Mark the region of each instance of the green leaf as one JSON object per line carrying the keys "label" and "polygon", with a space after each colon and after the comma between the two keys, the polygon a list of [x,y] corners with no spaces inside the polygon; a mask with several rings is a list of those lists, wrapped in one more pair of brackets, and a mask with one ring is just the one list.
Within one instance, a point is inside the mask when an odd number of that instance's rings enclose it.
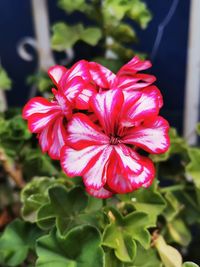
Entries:
{"label": "green leaf", "polygon": [[123,1],[119,0],[105,0],[103,3],[103,8],[102,10],[105,23],[107,26],[114,25],[116,25],[115,26],[119,24],[119,21],[123,19],[126,13],[129,9],[129,4],[127,0]]}
{"label": "green leaf", "polygon": [[52,48],[58,51],[63,51],[74,46],[77,41],[81,40],[89,44],[90,45],[96,45],[100,39],[102,35],[100,29],[96,27],[92,27],[84,28],[82,24],[79,24],[71,26],[70,26],[62,22],[54,24],[54,25],[52,29],[53,31],[53,35],[51,40],[52,46]]}
{"label": "green leaf", "polygon": [[63,186],[56,186],[49,189],[49,195],[50,203],[47,204],[41,207],[38,213],[37,224],[43,229],[51,228],[56,218],[56,224],[61,235],[65,235],[69,229],[79,224],[83,223],[81,213],[87,206],[88,198],[85,192],[81,187],[77,187],[73,188],[68,192]]}
{"label": "green leaf", "polygon": [[166,202],[164,198],[162,196],[156,189],[154,185],[153,185],[147,189],[142,188],[134,192],[129,194],[123,195],[120,198],[125,201],[132,204],[135,208],[136,210],[147,213],[149,217],[149,220],[151,220],[152,224],[156,224],[157,216],[162,213],[166,206]]}
{"label": "green leaf", "polygon": [[136,267],[162,267],[162,264],[159,258],[155,249],[151,248],[145,250],[141,245],[137,244],[137,254],[135,259],[133,265],[129,266]]}
{"label": "green leaf", "polygon": [[9,77],[8,76],[7,72],[1,67],[0,68],[0,89],[7,90],[11,89],[12,83]]}
{"label": "green leaf", "polygon": [[54,267],[52,266],[61,267],[98,267],[102,267],[104,263],[103,251],[100,245],[101,239],[100,234],[96,228],[86,225],[73,228],[68,232],[66,236],[60,237],[54,230],[50,234],[40,238],[37,243],[37,251],[38,259],[36,263],[36,267]]}
{"label": "green leaf", "polygon": [[122,42],[126,43],[135,41],[137,40],[136,33],[132,28],[131,26],[125,23],[122,23],[115,28],[111,28],[108,32],[114,39],[119,40]]}
{"label": "green leaf", "polygon": [[87,5],[84,0],[72,0],[74,1],[68,0],[59,0],[58,3],[59,7],[66,11],[67,13],[71,13],[75,11],[83,11]]}
{"label": "green leaf", "polygon": [[102,36],[101,30],[99,28],[95,27],[91,27],[84,29],[84,30],[81,35],[80,38],[80,39],[88,44],[93,46],[97,45],[97,44],[101,38]]}
{"label": "green leaf", "polygon": [[145,29],[148,25],[149,22],[151,21],[152,17],[151,13],[147,7],[146,3],[140,0],[131,0],[130,3],[130,7],[131,7],[127,14],[130,18],[134,20],[139,24],[141,28]]}
{"label": "green leaf", "polygon": [[115,255],[113,250],[111,249],[107,249],[106,253],[105,254],[105,267],[123,267],[125,266],[123,262],[118,259]]}
{"label": "green leaf", "polygon": [[54,24],[52,29],[53,31],[53,35],[51,40],[52,48],[58,51],[62,51],[72,47],[80,38],[80,36],[84,29],[82,24],[78,24],[73,26],[69,26],[66,24],[61,22],[59,23]]}
{"label": "green leaf", "polygon": [[155,242],[155,246],[165,267],[181,267],[182,265],[182,258],[180,253],[174,247],[167,245],[163,237],[160,235],[156,240]]}
{"label": "green leaf", "polygon": [[166,221],[170,222],[173,221],[176,216],[183,210],[184,206],[181,202],[179,202],[175,195],[171,192],[168,192],[164,195],[167,205],[163,212],[163,216],[165,217]]}
{"label": "green leaf", "polygon": [[42,176],[53,176],[59,173],[58,172],[58,171],[54,165],[54,163],[51,159],[47,154],[42,153],[41,149],[37,148],[38,149],[32,149],[29,147],[28,146],[26,151],[25,149],[23,152],[23,172],[26,177],[31,178],[35,176],[35,175]]}
{"label": "green leaf", "polygon": [[14,221],[9,225],[8,225],[3,234],[1,235],[0,240],[0,263],[3,263],[7,265],[5,266],[17,266],[23,262],[26,258],[30,249],[34,250],[35,244],[36,239],[41,236],[42,232],[36,226],[29,223],[24,222],[18,219]]}
{"label": "green leaf", "polygon": [[116,257],[120,260],[126,262],[132,262],[136,255],[136,245],[135,240],[137,240],[143,247],[148,248],[150,244],[150,234],[147,229],[150,225],[148,219],[148,215],[142,212],[133,212],[128,215],[124,217],[116,210],[111,207],[108,214],[111,219],[111,223],[105,228],[103,236],[103,245],[110,248],[114,249]]}
{"label": "green leaf", "polygon": [[174,241],[179,244],[183,246],[188,246],[192,239],[191,234],[189,230],[185,224],[181,219],[176,219],[169,223],[168,222],[167,227],[170,235],[173,241]]}
{"label": "green leaf", "polygon": [[192,262],[186,262],[181,266],[184,267],[198,267],[200,266]]}
{"label": "green leaf", "polygon": [[35,222],[37,217],[37,212],[41,206],[42,206],[47,203],[48,203],[49,199],[48,196],[48,192],[49,188],[60,183],[55,178],[43,177],[34,177],[23,189],[21,193],[21,200],[23,204],[22,209],[22,215],[24,219],[31,222]]}
{"label": "green leaf", "polygon": [[196,187],[200,189],[200,149],[198,148],[194,148],[190,147],[188,150],[188,154],[190,159],[190,161],[187,165],[186,168],[186,172],[190,175],[194,182],[196,186]]}
{"label": "green leaf", "polygon": [[196,127],[196,131],[199,136],[200,134],[200,123],[197,123]]}

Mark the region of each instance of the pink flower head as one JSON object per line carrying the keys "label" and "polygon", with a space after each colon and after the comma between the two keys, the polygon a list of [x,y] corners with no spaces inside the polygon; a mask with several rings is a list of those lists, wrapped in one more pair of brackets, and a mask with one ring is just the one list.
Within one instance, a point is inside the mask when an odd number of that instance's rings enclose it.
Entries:
{"label": "pink flower head", "polygon": [[147,74],[139,73],[140,71],[145,70],[151,67],[151,62],[147,60],[143,61],[141,60],[136,56],[126,64],[118,71],[116,75],[106,68],[97,63],[93,62],[89,62],[89,67],[92,78],[95,83],[99,88],[98,92],[106,89],[121,89],[127,91],[140,90],[150,85],[155,82],[156,78],[155,76]]}
{"label": "pink flower head", "polygon": [[43,152],[48,152],[51,158],[56,159],[60,159],[60,150],[64,144],[66,132],[65,127],[67,120],[69,120],[72,114],[73,108],[85,109],[89,108],[89,99],[94,89],[90,83],[91,77],[88,68],[88,61],[81,60],[75,64],[72,68],[68,70],[62,66],[54,66],[49,69],[49,75],[55,85],[57,86],[58,90],[52,89],[54,96],[54,100],[50,101],[42,97],[36,97],[30,100],[25,106],[23,110],[23,118],[28,120],[28,127],[31,132],[38,133],[39,142]]}
{"label": "pink flower head", "polygon": [[169,126],[166,120],[159,116],[159,106],[160,92],[153,87],[147,87],[140,91],[133,91],[132,94],[126,93],[119,89],[111,90],[103,92],[91,97],[91,106],[98,119],[98,124],[94,124],[86,114],[76,113],[68,124],[67,131],[66,144],[61,151],[61,166],[68,176],[83,176],[83,180],[87,191],[92,195],[101,198],[105,198],[109,197],[114,193],[125,193],[130,192],[140,187],[147,187],[151,184],[155,174],[154,166],[151,160],[147,157],[140,155],[140,150],[142,149],[150,153],[156,154],[165,152],[169,146],[169,141],[168,132]]}
{"label": "pink flower head", "polygon": [[51,89],[54,95],[54,100],[50,101],[42,97],[35,97],[28,102],[25,106],[23,110],[23,118],[28,120],[28,126],[29,130],[33,133],[38,133],[39,142],[43,152],[48,152],[50,156],[54,159],[59,159],[60,155],[60,150],[64,144],[66,138],[66,134],[64,126],[66,120],[71,119],[72,112],[71,107],[69,102],[63,94],[55,89]]}
{"label": "pink flower head", "polygon": [[59,90],[62,91],[73,107],[82,110],[87,110],[89,107],[89,100],[91,96],[95,93],[96,93],[96,89],[95,85],[91,82],[92,80],[91,75],[89,71],[89,64],[90,63],[85,60],[80,60],[69,69],[67,69],[62,66],[57,65],[50,68],[48,72],[50,77]]}

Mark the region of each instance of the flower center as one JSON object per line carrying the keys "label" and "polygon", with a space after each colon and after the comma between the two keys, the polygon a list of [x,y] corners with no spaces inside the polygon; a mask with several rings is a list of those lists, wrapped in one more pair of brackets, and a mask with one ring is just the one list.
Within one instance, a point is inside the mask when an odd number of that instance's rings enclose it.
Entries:
{"label": "flower center", "polygon": [[114,136],[111,136],[110,139],[110,144],[113,145],[117,145],[119,142],[119,138]]}

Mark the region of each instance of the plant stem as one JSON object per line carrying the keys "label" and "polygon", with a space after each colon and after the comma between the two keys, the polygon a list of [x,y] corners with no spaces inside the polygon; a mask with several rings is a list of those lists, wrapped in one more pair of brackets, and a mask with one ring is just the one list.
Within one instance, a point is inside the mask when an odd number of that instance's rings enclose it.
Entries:
{"label": "plant stem", "polygon": [[20,168],[14,164],[10,162],[6,154],[2,148],[0,150],[0,161],[4,170],[8,175],[16,184],[19,188],[23,188],[25,184],[25,183],[22,177],[22,173],[21,168]]}
{"label": "plant stem", "polygon": [[183,184],[179,185],[175,185],[166,187],[160,189],[161,193],[165,193],[170,191],[171,192],[172,192],[185,189],[185,185]]}

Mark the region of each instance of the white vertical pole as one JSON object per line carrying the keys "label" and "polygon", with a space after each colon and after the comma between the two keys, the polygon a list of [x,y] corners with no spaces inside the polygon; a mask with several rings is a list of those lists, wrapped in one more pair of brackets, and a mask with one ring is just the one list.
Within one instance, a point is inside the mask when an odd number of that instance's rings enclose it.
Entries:
{"label": "white vertical pole", "polygon": [[200,90],[200,0],[191,0],[190,11],[189,34],[188,52],[187,59],[187,67],[185,99],[184,118],[184,137],[188,139],[189,144],[194,145],[197,141],[197,136],[195,132],[195,128],[199,118]]}
{"label": "white vertical pole", "polygon": [[50,44],[50,31],[49,33],[50,27],[49,22],[48,11],[47,0],[31,0],[32,2],[33,19],[37,45],[39,58],[39,68],[44,71],[48,71],[46,70],[51,66],[55,64]]}

